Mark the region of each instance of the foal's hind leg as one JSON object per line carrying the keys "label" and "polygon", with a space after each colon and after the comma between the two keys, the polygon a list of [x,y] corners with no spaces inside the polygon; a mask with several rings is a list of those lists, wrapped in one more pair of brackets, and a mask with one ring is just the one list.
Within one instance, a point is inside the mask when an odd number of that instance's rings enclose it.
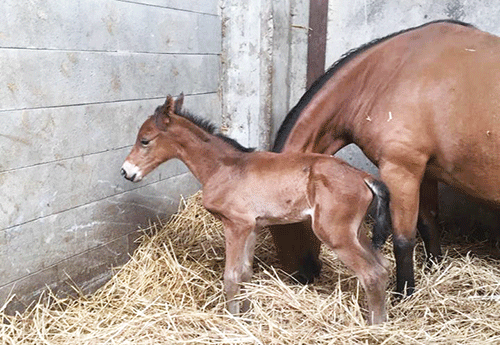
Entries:
{"label": "foal's hind leg", "polygon": [[[377,257],[378,253],[375,253],[372,248],[360,245],[363,242],[369,241],[360,241],[355,237],[344,238],[341,244],[331,235],[329,240],[324,242],[328,245],[335,251],[341,261],[355,273],[366,293],[369,313],[368,318],[370,324],[378,324],[386,321],[386,317],[385,297],[388,278],[388,272],[382,263],[383,261]],[[346,229],[332,228],[332,232],[342,231]],[[359,235],[367,237],[364,233]]]}
{"label": "foal's hind leg", "polygon": [[235,299],[240,292],[241,288],[241,283],[247,282],[251,279],[253,272],[252,268],[254,252],[257,234],[255,223],[250,222],[234,221],[224,220],[226,247],[226,259],[224,277],[224,287],[226,295],[227,305],[228,310],[231,314],[235,315],[246,312],[250,306],[250,301],[246,299],[241,301]]}
{"label": "foal's hind leg", "polygon": [[369,313],[368,321],[372,324],[377,324],[386,321],[385,295],[388,278],[388,272],[385,266],[385,260],[379,253],[374,251],[366,234],[359,228],[364,217],[364,212],[359,211],[351,217],[348,209],[341,209],[337,208],[329,215],[322,215],[317,211],[313,223],[313,229],[320,239],[328,246],[335,251],[341,261],[353,271],[360,281],[366,293]]}

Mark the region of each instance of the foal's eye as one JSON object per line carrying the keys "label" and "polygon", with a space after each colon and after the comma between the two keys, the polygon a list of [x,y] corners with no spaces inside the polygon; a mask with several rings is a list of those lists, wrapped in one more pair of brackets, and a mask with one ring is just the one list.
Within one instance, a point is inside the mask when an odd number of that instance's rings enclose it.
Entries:
{"label": "foal's eye", "polygon": [[146,146],[150,143],[150,140],[145,139],[141,139],[140,141],[141,145]]}

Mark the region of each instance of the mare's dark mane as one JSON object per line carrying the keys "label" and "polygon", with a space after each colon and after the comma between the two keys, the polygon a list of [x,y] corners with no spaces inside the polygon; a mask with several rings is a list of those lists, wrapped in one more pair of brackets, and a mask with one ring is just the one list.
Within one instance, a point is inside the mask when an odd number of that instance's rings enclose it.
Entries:
{"label": "mare's dark mane", "polygon": [[290,132],[298,119],[302,111],[307,105],[313,97],[323,86],[338,70],[355,57],[372,47],[378,44],[401,34],[424,27],[431,24],[438,23],[448,23],[460,25],[468,27],[473,27],[473,25],[455,20],[447,19],[434,21],[415,27],[396,32],[384,37],[373,40],[357,48],[352,49],[346,53],[338,60],[320,77],[316,80],[301,98],[294,108],[291,109],[279,129],[272,150],[274,152],[281,152],[282,149]]}
{"label": "mare's dark mane", "polygon": [[[238,150],[242,152],[252,152],[256,150],[253,148],[247,148],[240,144],[235,140],[226,136],[218,131],[218,127],[210,121],[201,117],[192,114],[187,111],[183,110],[177,110],[175,114],[183,117],[207,132],[218,137],[226,142]],[[159,106],[155,111],[155,116],[161,110],[162,106]]]}

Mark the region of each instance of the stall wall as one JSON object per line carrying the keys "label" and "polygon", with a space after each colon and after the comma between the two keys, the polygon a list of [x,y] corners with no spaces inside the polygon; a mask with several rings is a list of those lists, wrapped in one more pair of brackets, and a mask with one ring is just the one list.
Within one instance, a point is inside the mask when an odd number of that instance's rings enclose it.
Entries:
{"label": "stall wall", "polygon": [[139,126],[169,94],[176,95],[184,91],[186,108],[220,123],[220,75],[221,25],[218,1],[137,0],[133,1],[105,0],[3,0],[0,4],[0,306],[12,295],[17,295],[9,305],[10,310],[20,310],[48,286],[59,292],[71,290],[67,282],[73,281],[85,291],[90,291],[109,278],[111,267],[123,264],[135,247],[139,226],[146,227],[149,220],[164,217],[177,209],[180,195],[189,195],[200,187],[183,164],[177,161],[166,163],[137,185],[120,177],[120,167],[135,140]]}

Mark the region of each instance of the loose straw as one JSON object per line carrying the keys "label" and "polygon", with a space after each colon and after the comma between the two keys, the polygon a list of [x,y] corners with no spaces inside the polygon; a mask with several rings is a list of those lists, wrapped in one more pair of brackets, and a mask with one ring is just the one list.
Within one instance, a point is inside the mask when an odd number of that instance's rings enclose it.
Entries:
{"label": "loose straw", "polygon": [[[417,290],[411,298],[399,301],[390,293],[387,299],[389,322],[378,326],[367,326],[364,318],[365,310],[364,293],[357,280],[329,249],[322,248],[321,258],[324,263],[320,279],[311,286],[303,286],[295,282],[279,268],[270,234],[266,231],[259,235],[253,279],[246,287],[246,295],[252,302],[252,310],[240,317],[234,317],[225,312],[222,285],[222,275],[224,264],[224,239],[223,228],[201,205],[201,192],[182,202],[181,210],[166,223],[155,223],[145,230],[140,245],[129,262],[120,269],[107,284],[92,295],[61,299],[50,293],[26,312],[15,316],[5,315],[0,307],[0,315],[4,321],[0,326],[0,339],[2,344],[496,344],[500,343],[500,261],[484,254],[485,245],[472,244],[443,248],[447,254],[440,264],[430,268],[417,266],[416,272]],[[422,245],[417,246],[416,263],[423,263]],[[389,243],[384,250],[386,257],[394,263]],[[394,271],[391,283],[387,291],[394,291]]]}

